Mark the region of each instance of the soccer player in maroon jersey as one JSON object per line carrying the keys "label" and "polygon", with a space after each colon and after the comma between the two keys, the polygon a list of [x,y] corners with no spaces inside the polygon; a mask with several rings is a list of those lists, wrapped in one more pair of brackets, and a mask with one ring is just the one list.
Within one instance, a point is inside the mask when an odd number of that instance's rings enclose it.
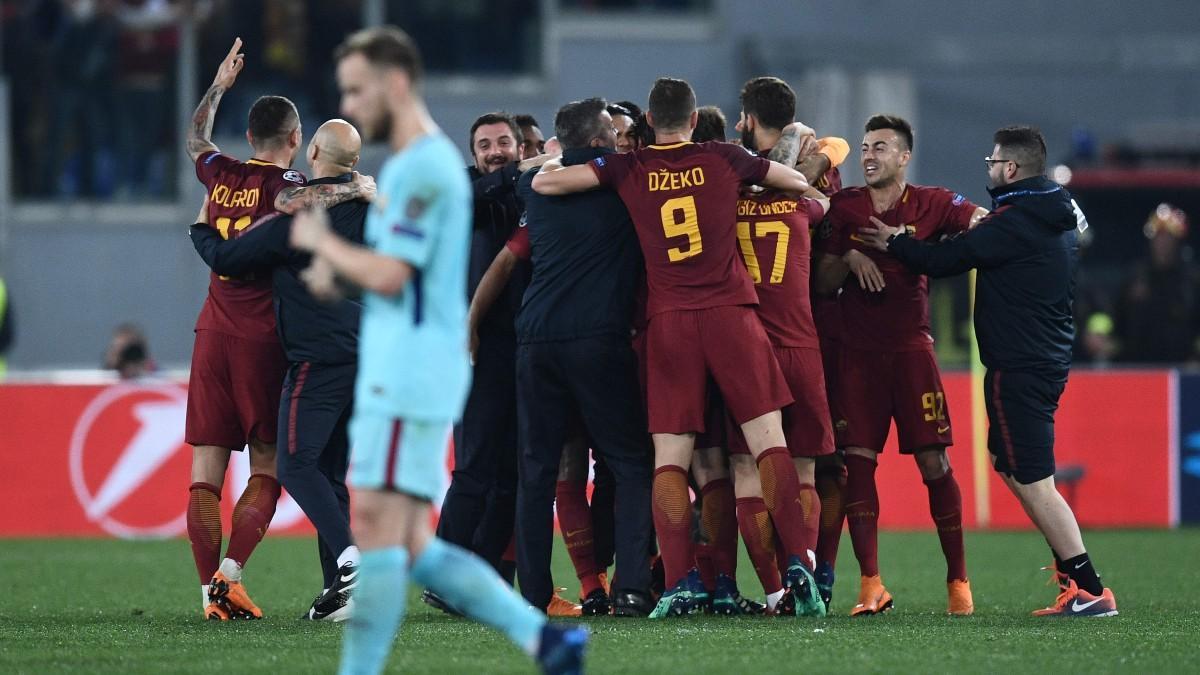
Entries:
{"label": "soccer player in maroon jersey", "polygon": [[[967,231],[988,212],[945,188],[910,185],[905,177],[914,142],[910,123],[896,116],[876,115],[867,121],[860,155],[867,186],[843,189],[832,197],[829,218],[834,231],[830,249],[820,258],[819,284],[825,292],[841,286],[850,269],[856,276],[842,288],[841,305],[844,330],[838,377],[839,408],[845,422],[840,444],[846,447],[847,484],[845,491],[845,511],[862,578],[859,599],[851,614],[856,616],[885,612],[894,604],[880,577],[877,552],[878,498],[873,475],[892,420],[896,422],[900,452],[913,455],[929,493],[930,509],[947,563],[948,611],[959,616],[973,613],[973,603],[966,570],[962,531],[961,494],[945,449],[953,443],[950,420],[929,330],[927,277],[909,271],[897,261],[865,244],[856,232],[876,220],[906,229],[912,236],[923,240]],[[868,258],[875,266],[862,264]]]}
{"label": "soccer player in maroon jersey", "polygon": [[752,155],[732,144],[689,142],[697,120],[695,94],[685,81],[661,77],[650,91],[647,121],[656,131],[656,144],[630,153],[608,155],[587,164],[563,168],[559,162],[548,162],[534,179],[533,188],[543,194],[563,194],[606,186],[615,188],[630,211],[645,258],[649,291],[647,340],[648,414],[656,454],[652,506],[669,588],[650,617],[696,613],[708,598],[693,564],[687,476],[696,432],[704,430],[708,380],[712,378],[744,433],[761,472],[766,500],[789,552],[788,582],[800,595],[817,597],[802,545],[799,485],[783,432],[779,409],[793,401],[761,323],[752,309],[758,298],[744,264],[737,258],[736,205],[741,184],[757,184],[798,193],[809,185],[802,175],[791,168]]}
{"label": "soccer player in maroon jersey", "polygon": [[[822,506],[815,488],[815,459],[832,454],[834,448],[828,404],[823,381],[821,353],[810,306],[811,231],[824,217],[829,199],[820,191],[811,187],[801,195],[777,192],[746,190],[738,203],[738,242],[761,301],[757,310],[796,401],[782,410],[785,433],[801,485],[802,532],[807,556],[814,556]],[[846,154],[822,149],[811,129],[793,122],[796,96],[788,84],[776,77],[759,77],[746,82],[741,93],[742,110],[737,127],[744,147],[782,163],[813,172],[813,181],[829,182],[825,175],[835,169]],[[763,499],[760,481],[741,434],[731,428],[728,435],[737,504],[737,521],[772,610],[782,596],[779,574],[775,564],[774,529]],[[842,139],[826,139],[825,146],[846,145]],[[782,609],[789,614],[797,609],[789,603]]]}
{"label": "soccer player in maroon jersey", "polygon": [[[187,407],[185,441],[194,446],[187,516],[188,532],[202,588],[205,616],[212,619],[261,618],[263,612],[252,602],[241,583],[242,567],[267,530],[281,490],[276,478],[275,441],[281,387],[287,364],[276,330],[270,277],[222,278],[212,273],[207,297],[197,320]],[[300,120],[292,102],[276,95],[259,98],[250,110],[247,137],[256,157],[244,163],[221,153],[211,140],[212,124],[221,96],[233,85],[244,64],[240,37],[222,62],[212,84],[195,111],[187,142],[187,150],[207,191],[207,219],[226,239],[235,238],[258,219],[280,210],[291,213],[310,205],[329,205],[374,192],[373,179],[358,178],[352,183],[304,188],[305,176],[290,169],[302,141]],[[251,477],[234,510],[230,541],[223,561],[220,556],[222,536],[219,501],[231,452],[250,446]]]}
{"label": "soccer player in maroon jersey", "polygon": [[[846,473],[843,455],[840,451],[834,454],[818,457],[816,468],[816,488],[821,501],[821,514],[816,552],[817,566],[815,573],[818,588],[828,610],[831,603],[835,576],[834,570],[845,519],[843,495],[846,482]],[[811,269],[811,292],[812,312],[820,343],[828,404],[837,442],[837,429],[842,420],[837,405],[837,371],[841,341],[841,319],[839,298],[835,295],[823,295],[816,292],[816,264]],[[840,144],[823,139],[818,140],[820,154],[828,154],[836,160],[835,167],[828,170],[814,185],[828,197],[842,189],[841,173],[837,167],[848,156],[849,148],[839,137]],[[830,244],[831,229],[827,219],[814,228],[812,239],[813,259],[818,260]]]}

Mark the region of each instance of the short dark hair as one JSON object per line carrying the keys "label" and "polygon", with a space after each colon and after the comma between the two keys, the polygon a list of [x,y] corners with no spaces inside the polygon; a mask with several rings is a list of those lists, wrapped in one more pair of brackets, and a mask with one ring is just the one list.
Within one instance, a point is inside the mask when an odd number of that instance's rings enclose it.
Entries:
{"label": "short dark hair", "polygon": [[415,84],[423,78],[423,65],[419,51],[411,37],[400,28],[390,25],[362,29],[348,36],[334,51],[334,61],[339,61],[355,53],[361,54],[372,66],[400,68],[407,74],[411,83]]}
{"label": "short dark hair", "polygon": [[726,141],[726,135],[727,119],[721,110],[716,106],[709,105],[697,108],[698,118],[697,125],[691,138],[695,142],[718,141],[722,142]]}
{"label": "short dark hair", "polygon": [[523,141],[523,132],[513,116],[506,112],[502,111],[496,111],[483,114],[474,121],[470,128],[469,146],[474,152],[474,135],[479,127],[486,125],[500,123],[508,124],[512,132],[514,140],[519,144]]}
{"label": "short dark hair", "polygon": [[592,139],[603,135],[606,131],[605,124],[600,115],[608,106],[603,98],[590,98],[580,101],[570,102],[559,109],[555,118],[555,134],[564,150],[587,147]]}
{"label": "short dark hair", "polygon": [[645,114],[639,114],[634,120],[633,130],[634,134],[639,140],[639,147],[643,147],[653,145],[656,141],[654,129],[649,124],[646,118]]}
{"label": "short dark hair", "polygon": [[620,115],[630,117],[631,120],[635,120],[636,116],[627,108],[619,104],[609,103],[606,108],[610,115],[614,117]]}
{"label": "short dark hair", "polygon": [[696,109],[696,99],[693,89],[685,80],[663,77],[656,80],[650,92],[648,104],[649,113],[654,119],[658,129],[674,131],[686,127],[691,115]]}
{"label": "short dark hair", "polygon": [[906,120],[896,115],[882,114],[877,114],[870,117],[865,124],[864,131],[869,132],[877,130],[886,129],[893,130],[904,139],[907,145],[907,149],[911,151],[914,146],[914,140],[913,129],[910,123]]}
{"label": "short dark hair", "polygon": [[995,132],[993,139],[994,143],[1006,151],[1017,164],[1038,175],[1044,174],[1047,154],[1044,137],[1041,131],[1036,127],[1024,125],[1002,127]]}
{"label": "short dark hair", "polygon": [[512,116],[517,125],[522,128],[529,127],[538,127],[540,130],[540,125],[532,114],[518,114]]}
{"label": "short dark hair", "polygon": [[298,112],[292,101],[282,96],[269,95],[258,98],[250,108],[247,126],[254,148],[268,150],[277,149],[283,145],[287,137],[300,123]]}
{"label": "short dark hair", "polygon": [[781,130],[795,119],[796,99],[794,90],[783,80],[776,77],[765,76],[751,79],[743,87],[740,94],[740,100],[745,116],[754,115],[759,123],[770,129]]}
{"label": "short dark hair", "polygon": [[632,118],[636,119],[643,114],[642,107],[631,101],[624,100],[615,102],[613,105],[619,106],[627,110]]}

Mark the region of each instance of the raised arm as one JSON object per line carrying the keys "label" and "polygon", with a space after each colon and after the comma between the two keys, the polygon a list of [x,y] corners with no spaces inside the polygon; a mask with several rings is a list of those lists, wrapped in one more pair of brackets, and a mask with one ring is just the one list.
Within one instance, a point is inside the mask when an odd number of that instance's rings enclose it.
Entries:
{"label": "raised arm", "polygon": [[279,191],[274,202],[275,209],[283,213],[294,215],[302,211],[318,207],[326,209],[338,204],[355,199],[372,200],[376,193],[376,184],[373,177],[354,172],[354,179],[349,183],[326,184],[290,187]]}
{"label": "raised arm", "polygon": [[594,171],[586,164],[573,165],[568,167],[563,167],[560,159],[550,160],[543,164],[538,174],[533,177],[532,186],[535,191],[543,195],[561,195],[590,190],[600,187],[601,183]]}
{"label": "raised arm", "polygon": [[236,38],[231,49],[220,65],[212,83],[195,110],[186,141],[186,150],[194,163],[199,156],[206,152],[219,150],[211,140],[212,128],[219,102],[224,93],[233,86],[237,76],[244,66],[244,54],[240,53],[242,42],[241,38]]}
{"label": "raised arm", "polygon": [[814,152],[816,148],[815,132],[809,127],[797,122],[792,122],[783,128],[779,139],[768,154],[768,159],[782,164],[786,166],[795,166],[800,159]]}

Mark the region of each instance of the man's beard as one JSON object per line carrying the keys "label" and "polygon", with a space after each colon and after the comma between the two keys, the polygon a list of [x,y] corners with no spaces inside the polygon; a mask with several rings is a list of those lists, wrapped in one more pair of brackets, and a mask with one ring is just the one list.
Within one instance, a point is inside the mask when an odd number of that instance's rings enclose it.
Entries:
{"label": "man's beard", "polygon": [[372,128],[369,140],[378,141],[384,141],[390,138],[393,124],[392,115],[385,111],[381,116],[376,124]]}

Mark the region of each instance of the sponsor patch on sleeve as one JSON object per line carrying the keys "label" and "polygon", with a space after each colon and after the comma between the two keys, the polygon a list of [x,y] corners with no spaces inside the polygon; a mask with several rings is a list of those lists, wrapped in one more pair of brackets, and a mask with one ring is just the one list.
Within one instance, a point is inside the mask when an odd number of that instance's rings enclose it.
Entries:
{"label": "sponsor patch on sleeve", "polygon": [[603,156],[593,159],[594,163],[599,167],[602,167],[606,165],[606,160]]}
{"label": "sponsor patch on sleeve", "polygon": [[204,160],[204,164],[207,165],[211,163],[214,159],[221,155],[219,152],[210,152]]}
{"label": "sponsor patch on sleeve", "polygon": [[956,193],[953,198],[952,203],[954,206],[958,206],[964,203],[965,199],[963,195]]}

